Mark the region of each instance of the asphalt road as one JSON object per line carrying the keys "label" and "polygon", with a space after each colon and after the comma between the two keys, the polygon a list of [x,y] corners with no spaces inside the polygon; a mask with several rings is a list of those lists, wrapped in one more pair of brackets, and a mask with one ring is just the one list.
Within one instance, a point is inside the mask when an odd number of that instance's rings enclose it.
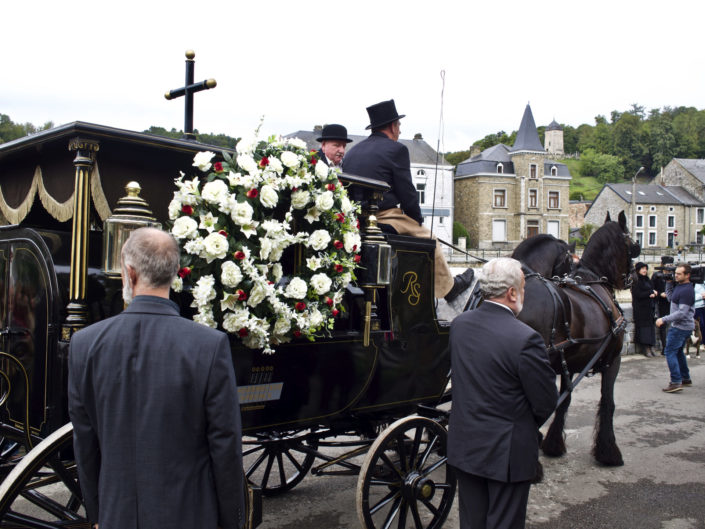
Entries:
{"label": "asphalt road", "polygon": [[[690,360],[694,386],[675,394],[666,394],[660,390],[668,383],[668,372],[664,358],[628,357],[624,359],[616,390],[615,433],[625,461],[624,467],[609,468],[600,466],[590,456],[594,419],[600,388],[599,376],[583,380],[575,391],[567,420],[566,439],[568,455],[555,459],[543,458],[545,481],[532,487],[529,503],[527,527],[531,529],[604,528],[675,529],[705,528],[705,355],[702,360]],[[265,498],[262,529],[322,529],[359,528],[355,505],[356,477],[319,477],[309,476],[292,491],[276,498]],[[444,527],[458,529],[457,500]]]}

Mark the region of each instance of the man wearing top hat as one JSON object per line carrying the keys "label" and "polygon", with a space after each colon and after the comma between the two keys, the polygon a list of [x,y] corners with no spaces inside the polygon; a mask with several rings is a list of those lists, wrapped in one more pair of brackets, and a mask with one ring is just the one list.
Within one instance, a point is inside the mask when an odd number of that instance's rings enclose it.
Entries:
{"label": "man wearing top hat", "polygon": [[321,143],[321,147],[318,152],[319,158],[322,162],[331,167],[340,167],[345,151],[347,144],[353,141],[347,137],[347,128],[338,124],[330,124],[324,126],[322,130],[321,135],[317,140]]}
{"label": "man wearing top hat", "polygon": [[[393,100],[387,100],[366,108],[371,123],[365,128],[373,130],[371,135],[351,148],[344,161],[343,170],[347,173],[377,179],[385,182],[391,186],[391,190],[385,193],[379,207],[377,218],[380,223],[389,225],[399,234],[428,238],[432,237],[431,231],[424,227],[416,189],[411,176],[409,151],[406,146],[398,141],[400,134],[400,119],[405,116],[398,114]],[[471,285],[473,276],[472,268],[453,278],[439,244],[437,241],[435,253],[435,274],[434,289],[436,298],[445,298],[449,303]]]}

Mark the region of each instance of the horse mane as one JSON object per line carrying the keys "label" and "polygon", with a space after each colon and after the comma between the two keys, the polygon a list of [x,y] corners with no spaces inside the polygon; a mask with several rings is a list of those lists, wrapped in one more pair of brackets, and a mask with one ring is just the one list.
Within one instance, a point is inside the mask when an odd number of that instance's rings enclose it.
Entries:
{"label": "horse mane", "polygon": [[626,248],[623,242],[624,232],[617,222],[609,221],[599,228],[590,238],[584,250],[575,274],[580,275],[581,270],[592,272],[600,277],[605,276],[612,285],[617,285],[620,276],[619,263],[624,262]]}
{"label": "horse mane", "polygon": [[536,248],[545,244],[548,242],[563,242],[553,236],[554,235],[544,234],[538,234],[522,241],[514,250],[511,256],[515,259],[521,261],[536,250]]}

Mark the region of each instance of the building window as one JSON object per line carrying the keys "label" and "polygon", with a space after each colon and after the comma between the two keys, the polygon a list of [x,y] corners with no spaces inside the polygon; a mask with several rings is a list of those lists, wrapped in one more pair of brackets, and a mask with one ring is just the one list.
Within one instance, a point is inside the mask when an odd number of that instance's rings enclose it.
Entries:
{"label": "building window", "polygon": [[492,238],[493,242],[506,242],[506,220],[492,220]]}
{"label": "building window", "polygon": [[439,218],[439,224],[442,225],[443,225],[444,221],[444,217],[442,216],[440,217]]}
{"label": "building window", "polygon": [[671,215],[670,214],[667,218],[667,227],[670,228],[674,228],[675,226],[675,216]]}
{"label": "building window", "polygon": [[506,207],[506,190],[502,189],[494,189],[494,197],[493,204],[494,202],[494,207],[498,208],[502,208]]}
{"label": "building window", "polygon": [[549,191],[548,194],[548,208],[553,209],[558,209],[559,207],[559,192],[557,191]]}
{"label": "building window", "polygon": [[703,244],[703,234],[699,231],[697,232],[696,233],[696,243],[699,244]]}
{"label": "building window", "polygon": [[498,163],[496,169],[498,174],[503,174],[503,165],[502,163]]}
{"label": "building window", "polygon": [[636,209],[637,209],[637,212],[642,212],[643,210],[643,206],[638,205]]}
{"label": "building window", "polygon": [[701,224],[705,223],[705,208],[697,208],[696,211],[696,223]]}
{"label": "building window", "polygon": [[560,238],[560,225],[559,221],[555,220],[548,220],[547,223],[547,233],[557,238]]}
{"label": "building window", "polygon": [[648,227],[651,228],[656,228],[657,226],[657,216],[655,215],[649,215],[648,220]]}
{"label": "building window", "polygon": [[636,232],[636,241],[642,248],[644,244],[644,233],[640,231],[638,232]]}
{"label": "building window", "polygon": [[417,183],[416,186],[418,196],[419,204],[423,204],[425,201],[425,190],[426,184],[424,183]]}
{"label": "building window", "polygon": [[533,208],[537,208],[538,206],[538,190],[536,189],[529,189],[529,203],[528,207]]}
{"label": "building window", "polygon": [[656,211],[656,207],[654,206],[650,206],[650,212],[654,212]]}
{"label": "building window", "polygon": [[551,175],[553,176],[557,176],[557,168],[556,166],[552,166],[551,169]]}
{"label": "building window", "polygon": [[528,220],[527,223],[526,238],[531,237],[539,234],[539,221],[537,220]]}
{"label": "building window", "polygon": [[638,228],[643,228],[643,215],[636,215],[635,218],[635,226]]}
{"label": "building window", "polygon": [[669,212],[673,212],[674,211],[674,207],[669,207]]}
{"label": "building window", "polygon": [[656,246],[656,232],[651,231],[648,235],[648,245],[651,246]]}
{"label": "building window", "polygon": [[421,169],[420,168],[417,172],[417,176],[420,177],[425,177],[426,173],[425,174],[425,170]]}
{"label": "building window", "polygon": [[530,164],[530,178],[535,179],[537,178],[537,165],[535,164]]}

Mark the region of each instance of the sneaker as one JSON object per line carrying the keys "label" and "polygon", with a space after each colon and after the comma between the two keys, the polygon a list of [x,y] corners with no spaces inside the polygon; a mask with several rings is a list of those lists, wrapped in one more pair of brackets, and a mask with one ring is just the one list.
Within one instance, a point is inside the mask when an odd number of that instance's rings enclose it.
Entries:
{"label": "sneaker", "polygon": [[690,379],[683,379],[681,383],[682,386],[684,387],[688,387],[692,386],[692,380]]}
{"label": "sneaker", "polygon": [[682,391],[682,384],[678,383],[680,384],[669,383],[669,385],[665,388],[663,388],[663,391],[669,393],[677,392]]}
{"label": "sneaker", "polygon": [[472,285],[474,275],[474,271],[472,268],[468,268],[465,272],[454,277],[454,285],[445,297],[446,302],[450,303],[454,300],[464,291]]}

